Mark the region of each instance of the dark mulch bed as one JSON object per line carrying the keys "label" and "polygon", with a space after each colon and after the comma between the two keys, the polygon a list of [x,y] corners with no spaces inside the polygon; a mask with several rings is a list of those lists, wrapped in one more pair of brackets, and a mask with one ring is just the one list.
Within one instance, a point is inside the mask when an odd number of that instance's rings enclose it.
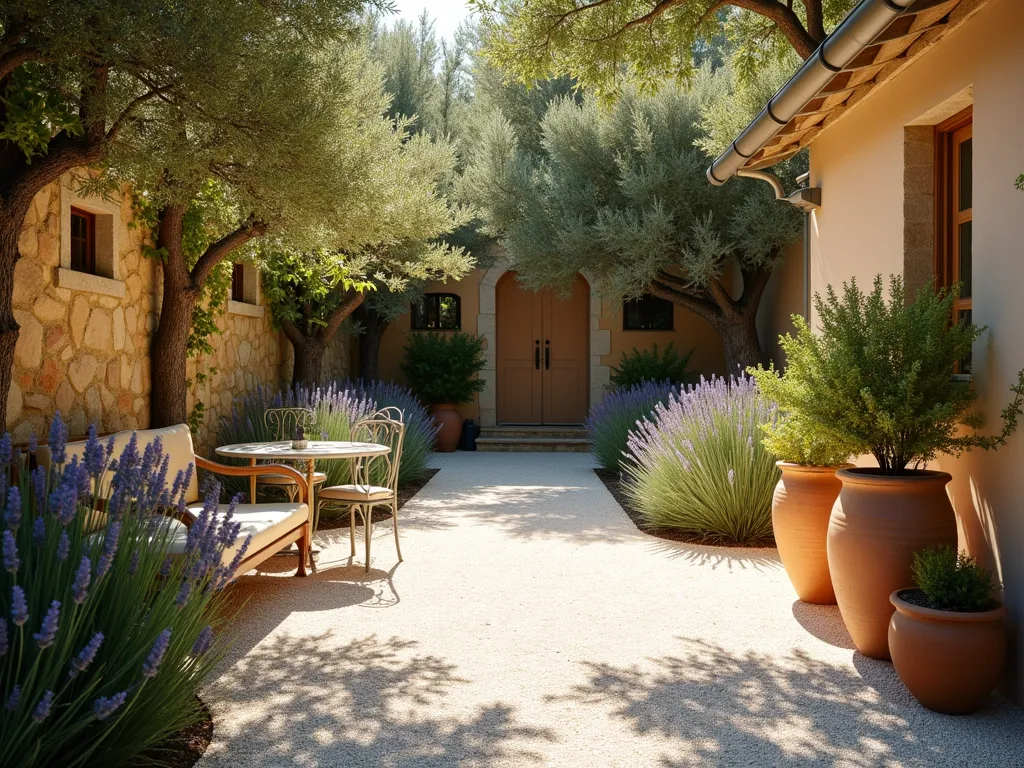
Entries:
{"label": "dark mulch bed", "polygon": [[209,710],[200,699],[199,703],[204,714],[203,720],[179,732],[158,748],[141,756],[134,764],[139,766],[148,765],[157,760],[168,768],[192,768],[198,761],[212,741],[213,731],[213,719]]}
{"label": "dark mulch bed", "polygon": [[595,473],[618,503],[624,512],[641,532],[659,538],[673,541],[723,547],[760,549],[765,548],[774,548],[776,544],[773,538],[758,542],[739,544],[718,536],[712,536],[689,533],[675,529],[658,528],[649,526],[639,511],[631,506],[621,487],[621,480],[619,471],[600,468],[595,468]]}
{"label": "dark mulch bed", "polygon": [[[423,478],[401,485],[398,490],[398,508],[400,509],[424,487],[436,474],[440,470],[436,468],[429,468]],[[332,514],[327,509],[322,514],[317,530],[329,530],[347,527],[349,523],[348,513],[338,513]],[[390,519],[392,514],[383,507],[378,507],[373,510],[371,522],[375,523]],[[356,518],[357,527],[362,525],[361,517],[357,513]]]}

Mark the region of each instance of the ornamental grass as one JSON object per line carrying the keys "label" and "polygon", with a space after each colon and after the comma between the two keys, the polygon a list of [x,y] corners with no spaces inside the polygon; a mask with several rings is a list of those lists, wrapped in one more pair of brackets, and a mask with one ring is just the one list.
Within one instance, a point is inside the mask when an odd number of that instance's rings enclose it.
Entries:
{"label": "ornamental grass", "polygon": [[635,385],[610,391],[600,403],[592,407],[585,425],[587,429],[592,452],[602,468],[618,470],[628,457],[628,439],[631,430],[637,429],[638,423],[651,415],[656,405],[667,401],[671,394],[678,390],[671,382],[644,381]]}
{"label": "ornamental grass", "polygon": [[774,457],[761,443],[761,425],[775,420],[774,407],[764,402],[751,378],[743,376],[727,380],[716,377],[685,388],[670,396],[666,403],[656,405],[650,418],[643,420],[629,436],[629,460],[624,465],[624,490],[630,502],[653,528],[674,529],[715,540],[744,544],[765,541],[772,535],[771,502],[774,488],[780,476]]}
{"label": "ornamental grass", "polygon": [[[83,460],[65,455],[67,432],[57,414],[49,439],[54,462],[48,475],[41,467],[29,473],[26,458],[12,451],[10,436],[0,438],[0,474],[3,480],[3,569],[0,573],[0,766],[123,766],[153,748],[203,717],[196,695],[200,682],[221,654],[214,630],[222,605],[221,593],[248,547],[247,539],[230,564],[222,564],[225,550],[234,546],[239,526],[232,521],[233,505],[221,514],[216,503],[220,490],[215,482],[208,485],[202,513],[188,534],[183,554],[169,555],[172,535],[180,524],[160,512],[165,509],[183,511],[192,468],[168,480],[168,460],[157,439],[140,452],[134,436],[119,457],[112,457],[113,441],[101,444],[92,428]],[[92,512],[105,499],[105,515]]]}

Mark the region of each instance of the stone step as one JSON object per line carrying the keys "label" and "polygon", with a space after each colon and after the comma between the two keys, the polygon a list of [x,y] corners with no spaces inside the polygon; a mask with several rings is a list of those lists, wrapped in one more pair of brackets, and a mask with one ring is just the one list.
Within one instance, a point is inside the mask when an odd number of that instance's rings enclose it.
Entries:
{"label": "stone step", "polygon": [[515,436],[480,436],[476,442],[477,450],[483,452],[572,452],[585,453],[590,451],[590,441],[585,437]]}
{"label": "stone step", "polygon": [[513,425],[509,426],[483,427],[479,437],[490,438],[587,438],[587,432],[584,427],[571,425],[557,426],[545,426]]}

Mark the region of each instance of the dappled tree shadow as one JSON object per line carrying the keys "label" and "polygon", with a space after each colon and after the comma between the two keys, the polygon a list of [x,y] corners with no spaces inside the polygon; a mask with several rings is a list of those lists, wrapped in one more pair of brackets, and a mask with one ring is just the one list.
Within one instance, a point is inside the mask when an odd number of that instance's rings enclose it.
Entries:
{"label": "dappled tree shadow", "polygon": [[901,686],[890,664],[857,656],[856,669],[811,658],[798,649],[781,656],[750,651],[737,653],[697,639],[681,639],[679,653],[650,660],[655,667],[617,667],[606,664],[587,664],[589,681],[570,694],[572,701],[610,707],[639,734],[655,733],[672,739],[678,747],[662,757],[663,766],[894,765],[943,766],[952,765],[1020,765],[1024,711],[994,695],[985,709],[970,718],[956,718],[935,714],[919,706]]}
{"label": "dappled tree shadow", "polygon": [[199,766],[275,766],[296,764],[330,766],[489,766],[500,760],[525,765],[541,762],[541,756],[521,746],[521,742],[553,740],[551,732],[519,722],[513,707],[501,702],[475,707],[445,707],[446,716],[437,715],[445,698],[458,695],[458,687],[468,682],[459,677],[454,666],[438,656],[418,653],[416,641],[370,636],[339,645],[330,633],[300,638],[283,636],[256,648],[206,688],[204,698],[212,708],[216,724],[214,741]]}
{"label": "dappled tree shadow", "polygon": [[690,564],[706,567],[712,570],[722,568],[730,571],[751,569],[757,571],[783,570],[777,549],[770,547],[724,547],[651,538],[650,549],[660,555],[683,560]]}

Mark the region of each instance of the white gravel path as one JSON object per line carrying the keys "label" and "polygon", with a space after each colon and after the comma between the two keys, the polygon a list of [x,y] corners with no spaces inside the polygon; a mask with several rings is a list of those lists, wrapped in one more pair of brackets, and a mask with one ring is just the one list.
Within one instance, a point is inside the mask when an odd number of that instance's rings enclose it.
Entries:
{"label": "white gravel path", "polygon": [[199,767],[331,766],[572,766],[582,768],[665,766],[1024,766],[1024,711],[995,696],[983,712],[967,718],[942,717],[921,708],[904,692],[890,665],[855,654],[836,610],[797,603],[774,550],[723,549],[666,542],[638,532],[594,474],[585,454],[457,454],[436,457],[441,471],[400,514],[404,563],[397,565],[390,523],[375,528],[371,571],[349,564],[347,531],[323,534],[320,573],[307,579],[253,576],[240,579],[233,595],[245,600],[232,652],[203,694],[215,717],[214,740]]}

